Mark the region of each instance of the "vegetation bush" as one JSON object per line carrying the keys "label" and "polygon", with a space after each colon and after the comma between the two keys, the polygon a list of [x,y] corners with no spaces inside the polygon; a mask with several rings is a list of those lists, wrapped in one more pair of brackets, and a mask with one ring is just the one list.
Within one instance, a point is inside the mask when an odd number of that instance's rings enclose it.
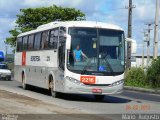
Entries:
{"label": "vegetation bush", "polygon": [[147,86],[146,77],[144,70],[141,68],[131,68],[127,73],[125,79],[125,85],[130,86],[139,87],[143,87]]}
{"label": "vegetation bush", "polygon": [[147,81],[152,87],[156,88],[160,88],[160,58],[156,59],[158,60],[153,60],[151,65],[147,70]]}

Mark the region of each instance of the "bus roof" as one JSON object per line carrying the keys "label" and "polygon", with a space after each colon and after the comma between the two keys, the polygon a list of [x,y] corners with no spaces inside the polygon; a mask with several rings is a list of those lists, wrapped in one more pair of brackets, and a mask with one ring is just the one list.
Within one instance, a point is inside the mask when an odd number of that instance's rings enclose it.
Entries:
{"label": "bus roof", "polygon": [[55,28],[60,26],[67,27],[82,27],[97,28],[102,28],[109,29],[118,30],[122,30],[123,32],[123,29],[116,25],[99,22],[93,21],[68,21],[64,22],[58,21],[57,22],[53,22],[39,26],[40,27],[36,27],[38,28],[34,30],[28,32],[22,33],[19,35],[17,36],[19,37],[24,36],[30,34],[32,34],[38,32],[44,31],[46,30]]}

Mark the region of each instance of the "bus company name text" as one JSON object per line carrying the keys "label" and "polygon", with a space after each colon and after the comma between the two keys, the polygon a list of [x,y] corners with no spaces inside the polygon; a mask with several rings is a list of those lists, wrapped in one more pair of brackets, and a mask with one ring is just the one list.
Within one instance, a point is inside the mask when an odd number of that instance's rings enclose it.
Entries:
{"label": "bus company name text", "polygon": [[40,56],[31,56],[31,61],[38,61],[36,62],[40,61]]}

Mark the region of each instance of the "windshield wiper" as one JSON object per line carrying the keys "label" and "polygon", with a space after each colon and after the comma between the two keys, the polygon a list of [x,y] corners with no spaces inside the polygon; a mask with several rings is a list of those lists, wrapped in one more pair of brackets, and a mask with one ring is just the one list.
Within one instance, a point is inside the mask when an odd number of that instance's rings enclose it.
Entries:
{"label": "windshield wiper", "polygon": [[89,59],[87,63],[84,67],[84,68],[81,73],[82,75],[85,74],[87,69],[90,64],[92,59],[90,59],[90,61]]}
{"label": "windshield wiper", "polygon": [[105,54],[104,59],[106,62],[110,70],[113,75],[114,77],[115,75],[113,69],[111,66],[111,65],[108,60],[107,55],[106,56]]}

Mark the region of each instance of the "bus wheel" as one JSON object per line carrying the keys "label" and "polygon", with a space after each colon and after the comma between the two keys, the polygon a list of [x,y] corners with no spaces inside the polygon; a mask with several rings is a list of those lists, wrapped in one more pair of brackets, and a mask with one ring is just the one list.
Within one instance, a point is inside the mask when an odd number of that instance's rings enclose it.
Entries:
{"label": "bus wheel", "polygon": [[54,91],[54,88],[53,77],[50,77],[50,81],[49,85],[50,89],[50,95],[55,98],[57,97],[57,93],[58,92]]}
{"label": "bus wheel", "polygon": [[98,101],[103,101],[103,100],[105,96],[106,95],[94,95],[95,100]]}
{"label": "bus wheel", "polygon": [[10,76],[6,78],[7,81],[11,81],[11,76]]}
{"label": "bus wheel", "polygon": [[25,82],[25,76],[26,75],[22,74],[22,87],[25,91],[27,88],[27,86]]}

